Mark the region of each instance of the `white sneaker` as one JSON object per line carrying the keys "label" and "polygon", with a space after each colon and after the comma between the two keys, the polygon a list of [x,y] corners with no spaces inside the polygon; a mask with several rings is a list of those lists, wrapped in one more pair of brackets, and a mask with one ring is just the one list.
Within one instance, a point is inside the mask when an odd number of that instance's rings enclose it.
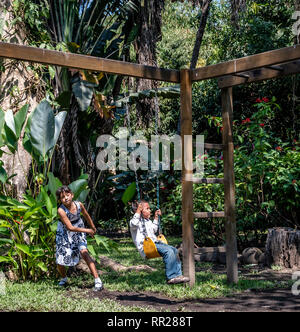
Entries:
{"label": "white sneaker", "polygon": [[103,288],[103,284],[101,284],[97,283],[96,285],[95,283],[94,291],[102,291],[104,287]]}
{"label": "white sneaker", "polygon": [[103,289],[103,284],[101,280],[100,281],[96,281],[95,284],[94,291],[102,291]]}

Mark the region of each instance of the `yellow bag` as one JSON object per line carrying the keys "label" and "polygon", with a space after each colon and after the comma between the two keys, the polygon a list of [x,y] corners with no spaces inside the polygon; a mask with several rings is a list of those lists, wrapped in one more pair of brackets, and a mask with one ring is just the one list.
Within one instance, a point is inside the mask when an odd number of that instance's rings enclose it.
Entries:
{"label": "yellow bag", "polygon": [[[144,252],[147,258],[149,259],[161,257],[157,250],[156,246],[152,239],[148,237],[147,236],[144,240],[143,245]],[[157,240],[162,242],[166,244],[168,244],[168,243],[164,235],[163,234],[159,234],[157,237]]]}

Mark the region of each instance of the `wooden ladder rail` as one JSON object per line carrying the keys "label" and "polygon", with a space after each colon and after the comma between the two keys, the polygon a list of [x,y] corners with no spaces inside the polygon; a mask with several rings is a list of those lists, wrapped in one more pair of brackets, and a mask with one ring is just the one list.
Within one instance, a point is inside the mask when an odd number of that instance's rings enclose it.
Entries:
{"label": "wooden ladder rail", "polygon": [[226,257],[227,279],[229,283],[238,283],[238,260],[237,253],[236,230],[235,203],[235,189],[234,166],[234,155],[233,132],[233,115],[232,92],[232,87],[222,89],[222,111],[223,129],[222,136],[223,144],[221,145],[206,143],[205,149],[223,149],[224,178],[209,178],[201,179],[193,178],[193,183],[201,183],[210,184],[215,183],[224,184],[224,211],[210,212],[193,212],[193,218],[225,218],[226,246]]}

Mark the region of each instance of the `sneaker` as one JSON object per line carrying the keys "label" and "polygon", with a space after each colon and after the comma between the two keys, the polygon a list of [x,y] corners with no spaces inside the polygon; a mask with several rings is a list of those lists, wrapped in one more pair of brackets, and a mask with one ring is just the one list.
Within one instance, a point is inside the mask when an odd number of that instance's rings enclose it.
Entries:
{"label": "sneaker", "polygon": [[167,281],[167,284],[173,284],[186,283],[190,281],[191,280],[187,277],[185,277],[182,275],[171,279]]}
{"label": "sneaker", "polygon": [[61,279],[58,285],[58,286],[63,287],[67,285],[68,279],[66,278],[62,278],[64,279]]}
{"label": "sneaker", "polygon": [[102,283],[96,282],[98,283],[95,283],[94,291],[102,291],[104,287],[103,288],[103,283]]}

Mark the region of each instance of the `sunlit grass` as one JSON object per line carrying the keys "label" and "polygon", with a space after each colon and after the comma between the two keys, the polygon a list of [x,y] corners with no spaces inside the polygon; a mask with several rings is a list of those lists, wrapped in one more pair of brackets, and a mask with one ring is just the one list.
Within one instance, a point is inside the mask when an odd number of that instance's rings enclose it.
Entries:
{"label": "sunlit grass", "polygon": [[[164,265],[162,259],[146,260],[142,259],[130,239],[120,239],[119,244],[119,253],[115,252],[109,253],[105,252],[101,253],[126,266],[133,266],[147,264],[157,270],[153,272],[140,272],[135,271],[118,273],[102,269],[101,279],[103,280],[105,289],[109,291],[128,292],[149,292],[175,299],[187,300],[194,299],[220,298],[243,292],[249,289],[265,289],[291,287],[293,281],[260,280],[248,279],[241,276],[237,285],[228,285],[226,273],[212,273],[212,263],[195,263],[200,272],[196,272],[196,283],[192,289],[187,285],[168,285],[165,278]],[[94,281],[92,276],[86,273],[79,276],[70,276],[67,289],[62,289],[57,286],[58,279],[53,278],[36,282],[13,283],[6,281],[4,294],[0,295],[0,311],[95,311],[106,312],[151,311],[151,308],[144,307],[125,307],[113,300],[96,298],[91,295]],[[169,238],[169,243],[174,245],[181,241],[175,238]]]}
{"label": "sunlit grass", "polygon": [[[201,267],[201,271],[196,273],[196,281],[195,285],[192,289],[187,285],[168,285],[165,278],[164,265],[162,259],[143,260],[132,243],[131,239],[122,239],[119,244],[119,249],[122,254],[113,253],[109,254],[109,257],[126,266],[146,264],[156,269],[156,272],[136,272],[116,273],[107,270],[102,278],[105,283],[105,287],[112,291],[141,291],[157,293],[170,297],[178,299],[196,299],[224,297],[250,289],[265,289],[278,287],[278,282],[269,280],[256,280],[240,277],[237,285],[228,285],[226,274],[220,274],[211,272],[212,263],[196,263],[196,266]],[[169,244],[174,245],[180,243],[179,238],[168,238]],[[286,282],[281,282],[280,287],[288,287],[292,283]]]}
{"label": "sunlit grass", "polygon": [[108,299],[89,298],[84,290],[80,289],[76,286],[71,287],[68,289],[62,289],[58,287],[56,281],[46,280],[36,283],[32,282],[16,283],[6,282],[5,290],[4,294],[0,295],[0,311],[24,311],[53,312],[131,312],[149,311],[149,308],[127,307],[121,305],[115,301]]}

